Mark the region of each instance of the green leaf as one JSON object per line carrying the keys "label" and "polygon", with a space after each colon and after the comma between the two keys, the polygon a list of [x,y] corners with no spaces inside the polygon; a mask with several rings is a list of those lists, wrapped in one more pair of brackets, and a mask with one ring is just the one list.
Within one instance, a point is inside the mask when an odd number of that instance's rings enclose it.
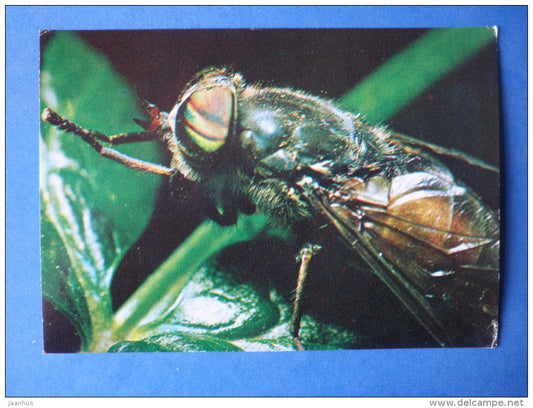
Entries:
{"label": "green leaf", "polygon": [[43,297],[48,301],[72,323],[80,336],[83,349],[89,344],[92,338],[92,332],[91,319],[85,298],[85,294],[81,285],[79,285],[75,275],[70,267],[71,263],[68,254],[58,233],[52,222],[49,218],[44,209],[45,205],[41,201],[41,241],[43,249],[41,256],[41,265],[43,273],[43,278],[42,287]]}
{"label": "green leaf", "polygon": [[[153,325],[161,320],[176,303],[183,289],[200,266],[224,247],[251,239],[266,228],[267,222],[264,216],[258,215],[247,217],[240,217],[236,225],[228,227],[222,227],[211,221],[204,222],[143,284],[127,301],[117,312],[114,319],[117,331],[125,335],[130,331],[141,330],[144,325]],[[214,235],[219,239],[213,239]]]}
{"label": "green leaf", "polygon": [[226,270],[217,263],[213,262],[203,265],[189,282],[182,293],[182,298],[179,304],[173,312],[157,330],[163,330],[167,327],[176,330],[202,334],[208,334],[215,335],[219,338],[232,339],[240,339],[260,336],[280,322],[281,313],[279,305],[268,296],[261,295],[257,288],[250,284],[237,282],[232,276],[231,271]]}
{"label": "green leaf", "polygon": [[[233,271],[213,261],[203,264],[193,275],[181,292],[179,302],[163,320],[151,325],[139,326],[126,336],[131,342],[120,342],[112,347],[109,351],[196,351],[200,349],[212,351],[229,351],[230,346],[243,351],[284,351],[296,349],[289,331],[291,306],[272,289],[263,295],[254,284],[239,282],[233,278]],[[318,323],[307,315],[302,322],[302,334],[306,340],[306,345],[309,349],[352,348],[357,344],[357,339],[352,333]],[[161,335],[166,340],[173,338],[177,340],[176,348],[168,347],[164,348],[152,339],[159,339]],[[213,343],[216,339],[221,342]],[[184,339],[188,340],[184,346]]]}
{"label": "green leaf", "polygon": [[[109,226],[100,222],[98,213],[84,197],[88,196],[84,179],[71,169],[57,169],[53,171],[49,169],[43,175],[41,186],[41,201],[45,216],[45,229],[42,237],[43,253],[51,251],[59,255],[54,266],[50,261],[50,253],[43,257],[43,295],[55,306],[63,309],[70,303],[66,316],[71,318],[75,326],[83,328],[82,337],[84,344],[90,342],[97,332],[105,328],[112,314],[109,288],[116,255],[116,249],[112,230]],[[46,168],[46,155],[42,155],[43,168]],[[56,236],[52,228],[53,224]]]}
{"label": "green leaf", "polygon": [[[96,130],[108,135],[127,132],[142,131],[140,127],[133,122],[133,118],[142,118],[146,115],[139,109],[139,101],[134,91],[113,69],[103,56],[88,46],[71,32],[56,32],[49,41],[42,56],[41,85],[41,111],[46,107],[51,107],[63,116],[85,128]],[[108,218],[112,220],[121,247],[128,248],[140,235],[151,216],[160,181],[159,176],[134,171],[113,161],[104,159],[86,143],[76,136],[59,131],[52,126],[41,122],[41,133],[47,149],[52,152],[61,152],[75,163],[79,171],[94,188],[95,194],[89,198],[96,207],[105,211]],[[159,164],[161,159],[160,148],[154,141],[120,146],[120,150],[126,154]],[[52,160],[53,167],[61,165]]]}
{"label": "green leaf", "polygon": [[[112,320],[110,289],[111,278],[120,259],[141,233],[152,213],[159,184],[159,177],[132,171],[100,156],[78,137],[58,131],[47,123],[41,123],[40,167],[41,211],[41,237],[43,296],[72,322],[82,339],[82,349],[86,348],[100,337]],[[118,132],[141,130],[131,119],[142,116],[134,93],[121,77],[116,74],[102,56],[87,46],[71,33],[59,32],[51,38],[42,55],[41,88],[41,109],[49,105],[65,116],[87,127],[93,127],[110,134]],[[158,146],[152,143],[128,147],[126,153],[157,162],[160,155]]]}
{"label": "green leaf", "polygon": [[207,336],[196,335],[192,334],[168,334],[166,335],[153,336],[140,341],[131,341],[119,342],[109,348],[108,352],[180,352],[203,351],[243,351],[240,348],[228,342]]}

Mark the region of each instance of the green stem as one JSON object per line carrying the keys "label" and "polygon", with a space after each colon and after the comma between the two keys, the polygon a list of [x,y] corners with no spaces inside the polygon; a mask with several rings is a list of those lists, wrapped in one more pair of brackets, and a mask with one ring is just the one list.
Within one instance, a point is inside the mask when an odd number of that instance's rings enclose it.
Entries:
{"label": "green stem", "polygon": [[175,305],[183,289],[193,274],[201,264],[225,247],[251,239],[264,230],[267,225],[267,219],[262,216],[241,216],[236,225],[229,227],[222,227],[211,221],[203,222],[187,239],[143,284],[126,302],[116,313],[114,317],[114,337],[122,339],[130,338],[134,331],[140,327],[156,321]]}
{"label": "green stem", "polygon": [[429,32],[405,49],[391,58],[383,65],[371,74],[339,100],[341,106],[351,111],[363,113],[369,121],[375,123],[385,120],[393,115],[408,104],[430,86],[470,57],[496,38],[496,33],[493,27],[483,27],[479,28],[454,28],[436,29]]}

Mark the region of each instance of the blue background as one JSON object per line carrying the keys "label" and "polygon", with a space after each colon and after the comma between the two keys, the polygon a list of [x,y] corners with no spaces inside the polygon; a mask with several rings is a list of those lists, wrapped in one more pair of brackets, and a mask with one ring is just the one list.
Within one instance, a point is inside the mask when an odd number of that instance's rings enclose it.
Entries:
{"label": "blue background", "polygon": [[[526,6],[472,7],[376,7],[372,6],[314,7],[122,7],[8,6],[6,10],[6,396],[11,397],[69,396],[527,396],[527,119],[527,10]],[[504,202],[504,244],[503,295],[500,345],[495,349],[427,349],[244,353],[85,354],[43,354],[42,333],[39,241],[38,144],[39,120],[39,30],[48,29],[261,28],[325,28],[487,26],[499,26],[501,73],[501,95]]]}

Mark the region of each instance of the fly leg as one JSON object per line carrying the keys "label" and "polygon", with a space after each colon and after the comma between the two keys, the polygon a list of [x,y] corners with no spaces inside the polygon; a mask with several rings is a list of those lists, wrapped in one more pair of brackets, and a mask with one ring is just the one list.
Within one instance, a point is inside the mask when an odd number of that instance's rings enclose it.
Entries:
{"label": "fly leg", "polygon": [[172,168],[148,162],[128,156],[116,150],[102,146],[98,140],[113,144],[119,144],[158,140],[160,139],[160,133],[153,131],[131,133],[108,136],[98,132],[91,130],[84,129],[72,122],[62,117],[50,108],[46,108],[43,112],[42,117],[43,120],[55,126],[59,129],[72,133],[80,137],[98,152],[102,156],[110,159],[131,168],[157,174],[170,176],[176,171]]}
{"label": "fly leg", "polygon": [[321,248],[321,246],[307,243],[303,247],[296,258],[300,265],[292,312],[290,328],[290,332],[293,337],[294,343],[298,351],[305,350],[299,336],[300,327],[302,314],[301,307],[302,298],[310,260]]}

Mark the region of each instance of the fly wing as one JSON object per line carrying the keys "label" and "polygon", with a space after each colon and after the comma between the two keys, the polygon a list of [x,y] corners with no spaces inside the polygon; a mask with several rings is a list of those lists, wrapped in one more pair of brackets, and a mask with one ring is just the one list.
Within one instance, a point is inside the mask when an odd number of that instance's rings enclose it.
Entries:
{"label": "fly wing", "polygon": [[[467,163],[472,166],[497,174],[499,174],[499,168],[483,161],[475,157],[453,148],[445,147],[439,145],[415,138],[411,136],[388,129],[386,129],[388,143],[389,142],[396,145],[404,151],[415,155],[419,155],[423,156],[427,154],[448,157]],[[353,118],[358,128],[371,133],[376,129],[373,125],[363,121],[358,117]]]}
{"label": "fly wing", "polygon": [[447,148],[400,133],[396,132],[390,132],[389,137],[390,141],[399,144],[405,151],[407,146],[410,146],[415,149],[417,154],[420,154],[420,149],[428,150],[435,154],[439,155],[452,157],[456,159],[461,160],[473,166],[478,167],[497,174],[499,173],[499,168],[458,150],[451,148]]}
{"label": "fly wing", "polygon": [[493,346],[497,335],[499,247],[497,218],[468,190],[457,185],[447,178],[424,172],[414,172],[388,179],[382,175],[364,179],[346,176],[328,190],[315,183],[299,183],[310,203],[334,225],[343,237],[435,339],[441,346]]}

